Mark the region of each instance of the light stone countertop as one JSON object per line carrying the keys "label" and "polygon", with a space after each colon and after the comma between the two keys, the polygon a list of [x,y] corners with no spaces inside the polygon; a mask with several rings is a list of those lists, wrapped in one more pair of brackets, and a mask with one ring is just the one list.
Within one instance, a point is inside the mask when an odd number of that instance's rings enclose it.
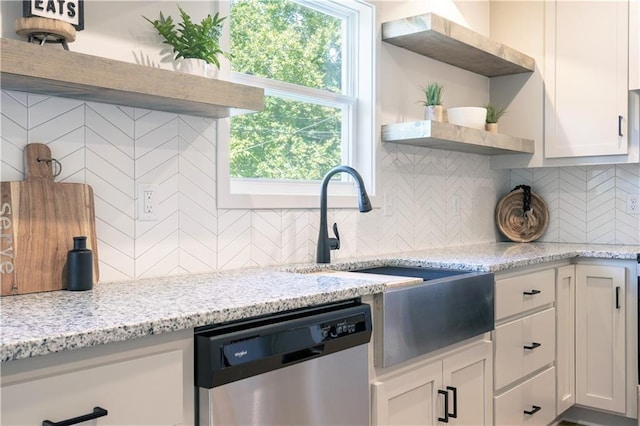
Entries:
{"label": "light stone countertop", "polygon": [[395,282],[373,278],[368,280],[346,274],[311,274],[333,269],[342,271],[377,266],[395,265],[416,266],[495,272],[580,256],[598,258],[636,260],[640,250],[640,246],[588,245],[541,243],[488,243],[479,245],[442,248],[341,261],[326,265],[311,264],[195,275],[185,275],[123,282],[97,283],[92,291],[82,292],[61,291],[2,297],[0,301],[0,361],[4,362],[161,333],[246,318],[384,292]]}

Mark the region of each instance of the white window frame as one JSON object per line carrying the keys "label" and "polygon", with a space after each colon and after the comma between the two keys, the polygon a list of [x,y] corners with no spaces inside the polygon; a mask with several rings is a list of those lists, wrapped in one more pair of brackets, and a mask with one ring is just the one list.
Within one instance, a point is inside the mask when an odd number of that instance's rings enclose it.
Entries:
{"label": "white window frame", "polygon": [[[301,4],[333,15],[336,10],[347,15],[347,36],[351,38],[349,51],[345,52],[353,60],[345,59],[354,66],[343,74],[343,85],[351,85],[345,91],[353,95],[333,94],[315,89],[298,86],[254,76],[229,71],[229,63],[223,63],[222,76],[228,75],[233,82],[265,88],[265,93],[288,93],[293,100],[310,101],[305,95],[313,96],[314,101],[329,106],[338,106],[336,102],[347,102],[349,111],[343,111],[342,129],[344,142],[346,134],[349,139],[348,150],[343,146],[343,163],[353,166],[362,176],[367,190],[371,196],[375,195],[375,50],[375,13],[373,6],[361,0],[296,0]],[[217,208],[229,209],[319,208],[320,181],[286,181],[251,179],[230,179],[230,119],[219,119],[217,127]],[[354,208],[357,204],[357,192],[351,176],[343,176],[341,181],[333,181],[329,187],[329,204],[331,208]],[[222,41],[224,45],[229,45],[230,32],[226,25]],[[219,4],[222,16],[229,13],[229,2]]]}

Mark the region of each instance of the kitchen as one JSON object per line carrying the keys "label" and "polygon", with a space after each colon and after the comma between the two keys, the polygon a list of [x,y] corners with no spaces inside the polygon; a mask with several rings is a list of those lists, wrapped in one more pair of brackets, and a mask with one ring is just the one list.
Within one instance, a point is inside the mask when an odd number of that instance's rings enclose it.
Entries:
{"label": "kitchen", "polygon": [[[217,208],[216,184],[217,120],[192,116],[2,90],[2,181],[22,180],[22,147],[28,142],[47,142],[64,165],[60,179],[90,183],[95,191],[101,286],[134,279],[152,279],[169,275],[196,274],[313,262],[319,217],[316,208],[241,209]],[[616,156],[615,163],[566,167],[545,160],[543,168],[526,168],[543,165],[539,156],[487,156],[380,142],[377,155],[378,183],[373,201],[374,207],[383,205],[384,194],[391,198],[386,215],[381,207],[362,215],[355,208],[331,211],[341,230],[342,248],[331,253],[334,264],[356,257],[383,257],[387,254],[491,242],[502,239],[494,226],[494,209],[499,199],[516,185],[528,184],[545,199],[550,209],[550,224],[540,242],[638,246],[640,242],[640,221],[637,214],[626,213],[626,194],[639,191],[638,124],[630,120],[631,141],[629,159]],[[544,150],[543,36],[536,24],[545,14],[544,4],[534,2],[454,2],[452,11],[419,2],[376,2],[376,38],[378,45],[376,126],[423,119],[419,87],[434,79],[445,83],[446,106],[473,105],[510,98],[508,115],[500,122],[502,132],[534,139],[537,153]],[[538,69],[532,74],[489,78],[380,42],[381,23],[432,10],[453,19],[464,19],[472,29],[535,57]],[[160,65],[158,42],[139,16],[153,16],[171,6],[115,2],[86,9],[87,27],[69,49],[130,62]],[[141,182],[158,184],[160,221],[142,222],[135,220],[136,184]],[[16,39],[12,22],[20,13],[20,4],[2,4],[2,37]],[[631,92],[630,98],[637,118],[638,92]],[[522,37],[521,27],[540,37]],[[195,187],[190,182],[204,182]]]}

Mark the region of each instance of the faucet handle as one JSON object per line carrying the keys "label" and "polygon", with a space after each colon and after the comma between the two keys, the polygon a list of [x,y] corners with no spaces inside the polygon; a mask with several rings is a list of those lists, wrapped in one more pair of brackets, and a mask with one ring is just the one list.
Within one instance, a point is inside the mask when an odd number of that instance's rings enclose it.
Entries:
{"label": "faucet handle", "polygon": [[336,238],[329,238],[330,250],[336,250],[340,248],[340,240],[337,223],[333,223],[333,231]]}

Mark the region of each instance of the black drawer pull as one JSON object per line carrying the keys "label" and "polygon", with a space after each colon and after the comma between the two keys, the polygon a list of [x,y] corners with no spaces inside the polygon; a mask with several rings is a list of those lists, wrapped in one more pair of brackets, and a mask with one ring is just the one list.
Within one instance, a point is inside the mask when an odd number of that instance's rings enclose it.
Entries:
{"label": "black drawer pull", "polygon": [[541,291],[539,290],[534,290],[536,289],[529,291],[524,291],[523,294],[526,295],[536,295],[541,293]]}
{"label": "black drawer pull", "polygon": [[452,386],[446,386],[447,390],[451,390],[453,393],[453,413],[449,413],[449,417],[453,418],[457,418],[457,388]]}
{"label": "black drawer pull", "polygon": [[536,413],[541,410],[541,408],[540,406],[532,405],[532,410],[530,411],[524,410],[524,413],[528,415],[532,415]]}
{"label": "black drawer pull", "polygon": [[100,407],[94,407],[93,411],[92,413],[65,420],[58,422],[53,422],[49,420],[45,420],[42,422],[42,426],[71,426],[80,423],[99,418],[107,415],[108,411]]}
{"label": "black drawer pull", "polygon": [[537,348],[541,346],[541,343],[534,342],[533,341],[531,345],[524,345],[523,348],[528,350],[532,350]]}
{"label": "black drawer pull", "polygon": [[618,309],[619,310],[621,308],[620,303],[620,286],[617,286],[615,290],[616,305],[616,309]]}
{"label": "black drawer pull", "polygon": [[624,116],[620,115],[618,117],[618,136],[622,137],[623,136],[622,127],[623,117]]}
{"label": "black drawer pull", "polygon": [[449,415],[448,410],[449,410],[448,405],[448,391],[443,390],[439,389],[437,394],[440,394],[444,396],[444,417],[438,417],[438,421],[446,423],[448,423],[449,419]]}

